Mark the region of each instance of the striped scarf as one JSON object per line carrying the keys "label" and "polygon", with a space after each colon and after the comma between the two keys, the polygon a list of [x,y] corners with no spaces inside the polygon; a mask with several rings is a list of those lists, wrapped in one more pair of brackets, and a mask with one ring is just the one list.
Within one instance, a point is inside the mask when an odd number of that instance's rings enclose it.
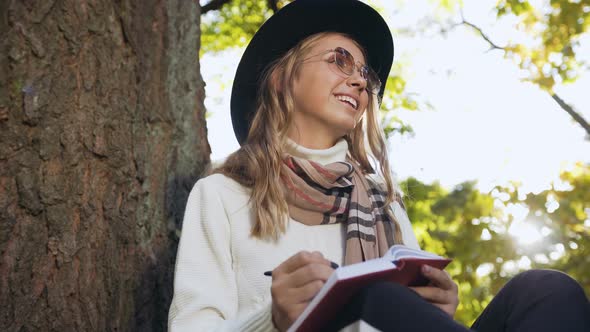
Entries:
{"label": "striped scarf", "polygon": [[337,162],[326,165],[321,165],[310,160],[289,156],[284,159],[282,179],[285,186],[285,192],[291,218],[306,225],[316,225],[340,223],[346,223],[346,245],[344,263],[347,265],[383,256],[394,243],[394,231],[399,232],[399,224],[393,218],[393,214],[386,211],[389,207],[385,206],[386,193],[380,189],[378,185],[366,178],[357,164],[349,160],[345,162]]}

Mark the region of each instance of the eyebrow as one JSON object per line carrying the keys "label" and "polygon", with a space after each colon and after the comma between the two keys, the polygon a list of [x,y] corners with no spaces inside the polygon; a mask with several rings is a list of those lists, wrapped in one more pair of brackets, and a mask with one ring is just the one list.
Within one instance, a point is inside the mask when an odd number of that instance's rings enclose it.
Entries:
{"label": "eyebrow", "polygon": [[[334,50],[338,47],[339,47],[345,50],[352,55],[356,63],[356,60],[364,66],[369,66],[365,63],[367,62],[362,62],[355,57],[347,48],[341,46],[337,46],[337,47],[332,50]],[[363,55],[361,51],[361,57],[364,59],[362,60],[366,60],[364,54]]]}

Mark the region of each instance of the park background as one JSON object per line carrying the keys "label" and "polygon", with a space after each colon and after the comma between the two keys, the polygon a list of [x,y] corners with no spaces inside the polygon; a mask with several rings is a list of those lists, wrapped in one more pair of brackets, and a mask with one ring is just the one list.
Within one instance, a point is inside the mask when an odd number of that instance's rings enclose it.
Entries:
{"label": "park background", "polygon": [[[266,0],[156,1],[7,1],[0,4],[0,38],[3,51],[0,58],[0,301],[0,330],[165,330],[171,296],[174,261],[187,194],[206,169],[238,147],[229,120],[229,93],[238,60],[247,42],[262,22],[289,1]],[[459,285],[461,303],[455,318],[468,325],[510,277],[528,268],[553,268],[569,273],[590,293],[590,80],[588,62],[590,58],[590,1],[586,0],[415,0],[367,1],[380,11],[392,28],[396,55],[381,112],[393,164],[410,218],[423,248],[454,259],[448,270]]]}
{"label": "park background", "polygon": [[[409,213],[422,247],[455,259],[449,270],[460,285],[461,299],[457,318],[466,324],[471,322],[505,281],[519,271],[532,268],[555,268],[568,272],[590,290],[590,256],[587,248],[590,229],[590,189],[589,184],[590,128],[574,121],[551,96],[558,96],[587,120],[590,115],[590,78],[587,74],[587,63],[590,58],[590,39],[583,28],[588,21],[590,4],[583,1],[381,1],[367,2],[380,10],[392,29],[396,55],[383,106],[383,121],[389,140],[393,169],[400,181]],[[206,93],[208,135],[214,161],[221,160],[239,146],[230,130],[229,105],[233,75],[245,45],[267,12],[267,2],[232,2],[219,12],[204,15],[203,45],[201,61]]]}

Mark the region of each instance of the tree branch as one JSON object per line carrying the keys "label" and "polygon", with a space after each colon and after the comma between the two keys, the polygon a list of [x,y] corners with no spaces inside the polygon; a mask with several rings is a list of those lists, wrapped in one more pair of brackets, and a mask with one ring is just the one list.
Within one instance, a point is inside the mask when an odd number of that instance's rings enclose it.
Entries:
{"label": "tree branch", "polygon": [[[586,131],[587,135],[587,139],[590,140],[590,124],[585,120],[583,116],[574,110],[573,107],[568,104],[555,93],[549,92],[550,95],[557,104],[566,112]],[[483,30],[474,24],[466,20],[465,19],[461,10],[461,22],[452,26],[453,28],[460,24],[468,26],[477,31],[481,36],[490,46],[490,50],[498,49],[506,51],[506,48],[499,46],[492,41],[483,31]]]}
{"label": "tree branch", "polygon": [[488,42],[492,50],[494,49],[505,50],[507,49],[504,47],[499,46],[492,41],[491,40],[482,30],[481,28],[470,22],[463,19],[461,22],[462,25],[466,25],[477,31],[486,42]]}
{"label": "tree branch", "polygon": [[552,93],[551,96],[563,110],[564,110],[579,124],[584,128],[587,134],[587,139],[589,139],[590,141],[590,124],[578,113],[572,107],[559,97],[556,93]]}
{"label": "tree branch", "polygon": [[211,0],[210,2],[205,5],[201,7],[201,15],[213,10],[218,10],[224,5],[227,3],[231,2],[231,0]]}
{"label": "tree branch", "polygon": [[[483,39],[489,44],[491,48],[490,50],[491,50],[497,49],[506,51],[506,48],[504,47],[499,46],[495,43],[485,34],[481,28],[474,24],[466,20],[463,13],[463,11],[461,8],[460,13],[461,17],[461,21],[459,24],[468,26],[478,32]],[[458,25],[453,25],[456,26]]]}

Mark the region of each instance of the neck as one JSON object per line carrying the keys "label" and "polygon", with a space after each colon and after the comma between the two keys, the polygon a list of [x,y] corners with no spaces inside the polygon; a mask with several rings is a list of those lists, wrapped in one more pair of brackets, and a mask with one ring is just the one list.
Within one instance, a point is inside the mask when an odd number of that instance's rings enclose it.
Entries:
{"label": "neck", "polygon": [[342,138],[328,135],[322,135],[322,133],[317,131],[312,135],[303,135],[296,129],[293,127],[288,130],[287,136],[290,140],[296,144],[309,149],[315,149],[317,150],[328,149],[332,147],[338,143]]}

